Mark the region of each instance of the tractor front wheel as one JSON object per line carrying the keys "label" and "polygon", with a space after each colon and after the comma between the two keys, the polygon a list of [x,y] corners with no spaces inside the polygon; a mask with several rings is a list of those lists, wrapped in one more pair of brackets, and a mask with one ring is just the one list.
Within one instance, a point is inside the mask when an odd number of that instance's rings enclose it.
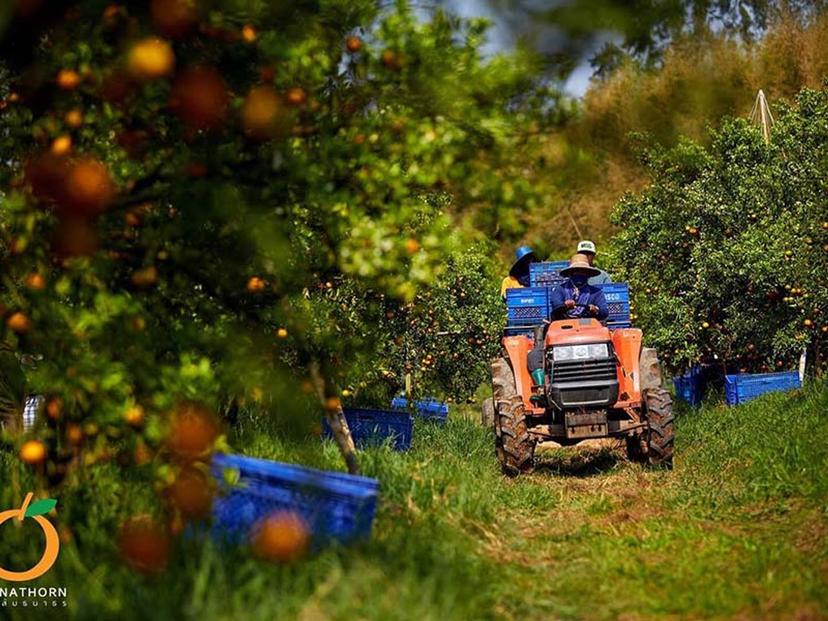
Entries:
{"label": "tractor front wheel", "polygon": [[674,431],[672,407],[672,399],[668,391],[663,388],[659,387],[646,390],[645,395],[645,408],[644,412],[649,428],[646,432],[646,458],[650,465],[672,468],[673,460]]}
{"label": "tractor front wheel", "polygon": [[516,388],[514,373],[508,360],[500,357],[492,363],[492,376],[494,411],[495,442],[497,456],[504,474],[512,476],[530,472],[534,469],[534,457],[535,441],[529,434],[523,401]]}

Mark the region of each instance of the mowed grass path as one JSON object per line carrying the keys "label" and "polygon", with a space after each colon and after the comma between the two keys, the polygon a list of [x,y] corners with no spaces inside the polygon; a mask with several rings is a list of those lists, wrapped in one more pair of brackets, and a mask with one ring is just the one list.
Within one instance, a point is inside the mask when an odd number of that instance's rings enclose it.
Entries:
{"label": "mowed grass path", "polygon": [[[91,480],[84,492],[89,526],[76,528],[76,543],[66,547],[45,585],[64,584],[70,587],[70,617],[86,619],[378,619],[456,620],[477,619],[828,619],[828,392],[812,390],[788,395],[773,395],[738,409],[710,404],[679,417],[675,471],[653,471],[627,462],[611,450],[560,450],[541,454],[537,473],[512,480],[500,476],[493,454],[490,431],[458,417],[443,428],[418,423],[414,448],[404,455],[380,448],[362,453],[364,470],[382,481],[382,497],[372,540],[353,548],[328,550],[291,567],[275,567],[253,560],[242,551],[230,555],[191,541],[180,542],[167,573],[151,580],[135,576],[118,562],[111,534],[121,516],[137,511],[146,498],[123,493],[130,483],[116,470]],[[232,442],[250,454],[339,469],[340,459],[331,444],[281,442],[261,420],[248,419]],[[0,539],[0,553],[4,559],[16,542]],[[31,611],[6,611],[12,618],[33,619]],[[71,511],[74,499],[64,498]]]}

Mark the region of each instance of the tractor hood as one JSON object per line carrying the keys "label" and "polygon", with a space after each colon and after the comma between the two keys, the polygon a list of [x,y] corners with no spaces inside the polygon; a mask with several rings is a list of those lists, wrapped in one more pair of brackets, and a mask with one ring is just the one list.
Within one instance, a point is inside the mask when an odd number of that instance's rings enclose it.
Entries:
{"label": "tractor hood", "polygon": [[552,322],[547,332],[545,343],[547,347],[556,345],[597,343],[611,340],[609,330],[598,321],[591,318],[584,318],[580,319],[569,319]]}

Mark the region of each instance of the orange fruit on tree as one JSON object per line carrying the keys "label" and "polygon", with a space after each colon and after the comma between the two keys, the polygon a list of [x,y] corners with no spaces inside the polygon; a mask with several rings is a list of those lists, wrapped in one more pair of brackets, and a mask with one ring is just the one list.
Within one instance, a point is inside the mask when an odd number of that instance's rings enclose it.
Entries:
{"label": "orange fruit on tree", "polygon": [[266,288],[266,284],[264,280],[260,277],[254,276],[249,279],[247,283],[246,287],[249,292],[261,292]]}
{"label": "orange fruit on tree", "polygon": [[286,563],[296,560],[306,554],[310,541],[310,534],[308,526],[303,518],[295,512],[287,511],[278,511],[265,518],[255,526],[251,535],[251,548],[255,555],[270,562]]}
{"label": "orange fruit on tree", "polygon": [[23,334],[29,331],[30,327],[30,321],[27,315],[19,311],[12,314],[6,321],[7,326],[13,331],[19,334]]}
{"label": "orange fruit on tree", "polygon": [[63,69],[58,72],[57,79],[57,83],[59,87],[65,90],[72,90],[78,87],[80,83],[80,76],[76,71],[69,69]]}
{"label": "orange fruit on tree", "polygon": [[281,327],[277,329],[276,334],[278,338],[282,339],[287,338],[288,334],[287,328]]}
{"label": "orange fruit on tree", "polygon": [[381,61],[386,68],[393,71],[398,71],[402,66],[401,58],[394,50],[387,49],[382,52]]}
{"label": "orange fruit on tree", "polygon": [[144,421],[144,409],[139,405],[134,405],[127,409],[124,414],[124,419],[127,424],[134,427],[141,427]]}
{"label": "orange fruit on tree", "polygon": [[127,56],[127,66],[130,73],[135,79],[145,81],[161,78],[171,72],[175,63],[175,58],[172,48],[169,43],[159,38],[151,37],[141,40],[132,46]]}
{"label": "orange fruit on tree", "polygon": [[22,445],[20,451],[20,457],[23,462],[30,465],[37,465],[42,463],[46,460],[47,452],[45,445],[40,440],[29,440]]}
{"label": "orange fruit on tree", "polygon": [[341,400],[337,397],[334,396],[326,398],[324,405],[324,409],[328,412],[338,412],[341,408]]}
{"label": "orange fruit on tree", "polygon": [[156,283],[158,278],[158,269],[153,265],[152,265],[136,270],[131,277],[131,281],[136,287],[143,288],[149,287]]}
{"label": "orange fruit on tree", "polygon": [[229,101],[229,97],[224,80],[216,70],[208,67],[195,67],[184,71],[177,76],[171,93],[170,106],[183,122],[192,129],[205,130],[216,127],[222,123],[225,117]]}
{"label": "orange fruit on tree", "polygon": [[103,163],[94,158],[86,157],[73,162],[69,168],[67,177],[65,181],[63,195],[60,200],[61,211],[68,215],[84,217],[93,216],[103,212],[109,205],[115,196],[116,190],[107,168]]}
{"label": "orange fruit on tree", "polygon": [[174,481],[167,491],[168,498],[173,506],[180,511],[181,515],[188,519],[202,519],[208,517],[212,508],[214,493],[213,479],[197,468],[186,466],[179,472]]}
{"label": "orange fruit on tree", "polygon": [[83,116],[82,111],[78,108],[74,108],[66,113],[64,120],[67,125],[72,128],[76,128],[80,127],[83,123]]}
{"label": "orange fruit on tree", "polygon": [[405,249],[407,253],[412,255],[419,251],[420,247],[419,241],[413,238],[409,238],[405,240]]}
{"label": "orange fruit on tree", "polygon": [[130,567],[144,574],[152,574],[157,573],[164,569],[168,563],[170,542],[165,529],[148,515],[140,515],[127,519],[121,527],[118,540],[119,550],[122,558]]}
{"label": "orange fruit on tree", "polygon": [[52,396],[46,402],[45,411],[47,415],[51,420],[56,421],[60,419],[63,409],[63,401],[60,397]]}
{"label": "orange fruit on tree", "polygon": [[252,137],[261,138],[273,137],[278,133],[280,122],[284,116],[283,107],[279,97],[275,90],[269,87],[257,86],[250,89],[241,109],[241,117],[242,125],[246,134]]}
{"label": "orange fruit on tree", "polygon": [[31,290],[36,291],[42,291],[46,285],[46,281],[44,277],[40,274],[35,272],[30,274],[26,277],[24,282],[26,287]]}
{"label": "orange fruit on tree", "polygon": [[83,432],[80,426],[76,424],[71,424],[66,427],[65,435],[68,442],[74,446],[78,446],[83,443],[85,437]]}
{"label": "orange fruit on tree", "polygon": [[307,96],[304,90],[300,87],[293,87],[288,90],[286,96],[287,102],[291,105],[295,106],[299,106],[304,105],[307,99]]}
{"label": "orange fruit on tree", "polygon": [[196,0],[152,0],[150,8],[153,25],[160,32],[166,36],[173,38],[179,38],[188,35],[194,27],[198,19]]}
{"label": "orange fruit on tree", "polygon": [[257,37],[256,29],[250,24],[246,24],[242,29],[242,37],[245,42],[251,43],[255,41]]}
{"label": "orange fruit on tree", "polygon": [[219,425],[212,412],[203,405],[196,403],[185,403],[177,407],[173,412],[168,430],[166,443],[169,450],[176,458],[186,461],[193,461],[208,456],[212,449],[214,444],[220,433]]}
{"label": "orange fruit on tree", "polygon": [[54,139],[51,145],[50,149],[53,154],[60,156],[68,154],[72,148],[72,140],[70,136],[66,135],[62,135]]}
{"label": "orange fruit on tree", "polygon": [[354,54],[360,52],[363,46],[362,40],[358,37],[353,35],[346,38],[345,44],[346,48],[349,52]]}

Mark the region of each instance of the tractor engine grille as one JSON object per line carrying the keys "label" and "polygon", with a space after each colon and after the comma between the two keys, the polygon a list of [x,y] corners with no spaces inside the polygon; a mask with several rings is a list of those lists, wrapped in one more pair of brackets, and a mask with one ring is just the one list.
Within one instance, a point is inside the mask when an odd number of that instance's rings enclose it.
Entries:
{"label": "tractor engine grille", "polygon": [[557,384],[562,383],[605,380],[612,381],[617,380],[616,361],[612,358],[597,360],[560,361],[552,363],[551,374],[551,381]]}

